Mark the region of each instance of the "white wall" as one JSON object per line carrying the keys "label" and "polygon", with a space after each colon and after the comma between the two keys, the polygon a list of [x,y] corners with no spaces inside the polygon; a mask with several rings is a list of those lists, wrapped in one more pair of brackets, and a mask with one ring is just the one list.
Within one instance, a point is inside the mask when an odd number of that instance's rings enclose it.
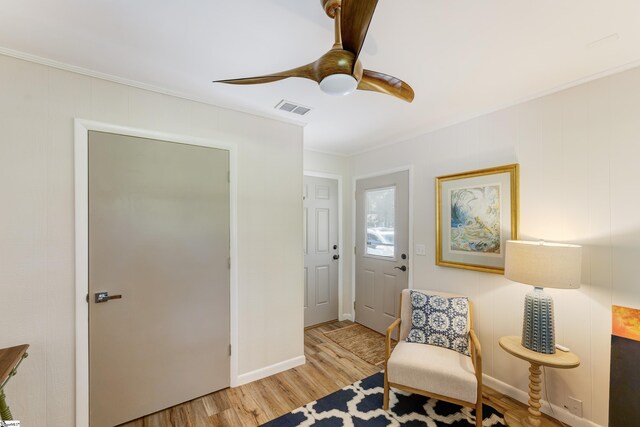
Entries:
{"label": "white wall", "polygon": [[77,117],[138,128],[236,142],[238,149],[239,349],[239,373],[243,374],[303,355],[302,256],[300,245],[302,241],[302,131],[300,127],[101,80],[0,55],[0,296],[2,303],[0,347],[30,343],[29,357],[6,389],[13,415],[29,426],[70,426],[74,424],[74,221],[73,118]]}
{"label": "white wall", "polygon": [[343,246],[340,250],[342,265],[342,306],[338,308],[341,319],[353,320],[353,312],[351,303],[353,242],[352,244],[352,228],[351,223],[353,191],[351,187],[350,161],[348,157],[317,152],[315,151],[305,150],[303,154],[304,162],[304,170],[310,172],[318,172],[328,174],[337,175],[342,178],[342,216],[339,220],[342,225],[342,230]]}
{"label": "white wall", "polygon": [[581,290],[549,290],[556,301],[557,341],[569,347],[580,356],[582,363],[577,369],[564,371],[549,369],[547,373],[549,400],[562,407],[568,394],[583,401],[585,418],[601,425],[607,425],[610,352],[611,303],[640,308],[637,268],[640,257],[640,201],[637,187],[640,182],[640,68],[628,71],[493,113],[394,145],[353,157],[351,173],[355,176],[408,164],[414,164],[414,242],[427,244],[427,257],[414,257],[414,284],[416,288],[452,291],[469,295],[475,301],[477,327],[483,348],[485,374],[527,392],[527,364],[506,354],[497,344],[502,335],[520,335],[523,299],[528,287],[506,280],[503,276],[435,266],[435,202],[434,178],[441,175],[518,162],[521,167],[520,238],[574,242],[584,245],[583,284]]}

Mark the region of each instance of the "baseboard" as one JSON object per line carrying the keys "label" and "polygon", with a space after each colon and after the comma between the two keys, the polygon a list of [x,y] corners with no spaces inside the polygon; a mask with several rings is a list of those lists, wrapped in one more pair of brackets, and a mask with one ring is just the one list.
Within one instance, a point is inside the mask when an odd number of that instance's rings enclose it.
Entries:
{"label": "baseboard", "polygon": [[[554,404],[552,405],[548,402],[544,400],[541,400],[542,407],[540,408],[541,412],[553,417],[562,422],[574,427],[603,427],[587,419],[578,417],[572,414],[565,409]],[[487,375],[483,373],[483,384],[526,405],[528,401],[529,397],[528,393]],[[551,407],[553,407],[553,412],[552,414]]]}
{"label": "baseboard", "polygon": [[349,313],[343,313],[339,318],[340,321],[348,320],[350,321],[354,320],[352,318],[352,315]]}
{"label": "baseboard", "polygon": [[278,363],[243,374],[239,375],[236,382],[231,386],[233,387],[238,386],[252,382],[287,370],[307,363],[306,362],[305,356],[299,356]]}

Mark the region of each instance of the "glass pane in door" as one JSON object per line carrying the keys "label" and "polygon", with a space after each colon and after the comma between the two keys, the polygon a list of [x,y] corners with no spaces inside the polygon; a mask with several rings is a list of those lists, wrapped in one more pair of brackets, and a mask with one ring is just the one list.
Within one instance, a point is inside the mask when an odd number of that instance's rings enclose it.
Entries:
{"label": "glass pane in door", "polygon": [[386,188],[367,190],[365,196],[366,224],[366,254],[370,255],[394,258],[395,254],[395,190],[395,186]]}

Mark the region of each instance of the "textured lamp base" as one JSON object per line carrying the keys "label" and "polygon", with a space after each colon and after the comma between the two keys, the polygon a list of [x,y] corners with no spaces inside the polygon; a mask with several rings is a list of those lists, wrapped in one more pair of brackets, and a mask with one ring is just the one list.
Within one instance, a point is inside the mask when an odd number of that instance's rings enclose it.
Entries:
{"label": "textured lamp base", "polygon": [[535,287],[533,290],[526,294],[525,300],[523,322],[522,346],[526,348],[540,353],[551,354],[555,353],[554,319],[552,298],[539,287]]}

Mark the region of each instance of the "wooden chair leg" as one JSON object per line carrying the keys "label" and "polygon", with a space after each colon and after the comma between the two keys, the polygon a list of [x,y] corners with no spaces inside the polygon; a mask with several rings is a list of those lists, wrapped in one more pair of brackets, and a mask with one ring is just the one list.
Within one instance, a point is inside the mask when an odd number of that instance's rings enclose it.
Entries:
{"label": "wooden chair leg", "polygon": [[476,405],[476,427],[482,427],[483,425],[483,405],[481,400],[479,400],[479,401]]}
{"label": "wooden chair leg", "polygon": [[388,412],[389,406],[389,387],[387,375],[386,371],[385,369],[384,380],[384,390],[383,405],[383,409]]}

